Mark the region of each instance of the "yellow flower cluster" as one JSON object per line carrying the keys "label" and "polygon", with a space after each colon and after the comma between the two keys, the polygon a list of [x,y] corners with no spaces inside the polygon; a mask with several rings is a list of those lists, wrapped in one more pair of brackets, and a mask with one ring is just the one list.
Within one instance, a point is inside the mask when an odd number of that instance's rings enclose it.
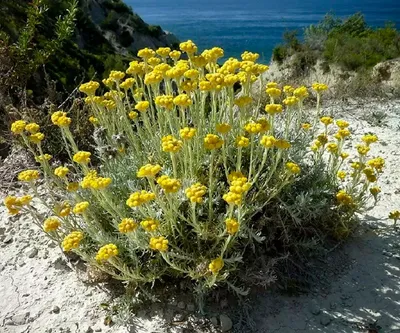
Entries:
{"label": "yellow flower cluster", "polygon": [[195,183],[185,190],[186,195],[191,202],[194,203],[202,203],[203,201],[203,197],[205,194],[208,188],[200,183]]}
{"label": "yellow flower cluster", "polygon": [[78,152],[74,154],[73,159],[74,162],[81,164],[86,164],[90,163],[91,152],[82,151],[78,151]]}
{"label": "yellow flower cluster", "polygon": [[120,84],[120,87],[125,90],[131,89],[135,83],[135,79],[133,78],[128,78]]}
{"label": "yellow flower cluster", "polygon": [[166,252],[168,249],[168,241],[165,237],[161,236],[157,237],[151,237],[149,244],[150,249],[157,251],[164,252]]}
{"label": "yellow flower cluster", "polygon": [[399,210],[395,210],[395,211],[390,212],[388,217],[390,218],[388,219],[393,219],[395,224],[396,224],[396,223],[400,218],[400,212]]}
{"label": "yellow flower cluster", "polygon": [[136,192],[131,194],[129,198],[127,199],[126,204],[130,207],[137,207],[143,204],[155,199],[155,197],[156,197],[154,193],[145,191],[146,190],[141,190],[143,191]]}
{"label": "yellow flower cluster", "polygon": [[43,230],[46,232],[51,232],[55,231],[60,227],[61,223],[59,219],[54,217],[50,217],[45,220],[43,226]]}
{"label": "yellow flower cluster", "polygon": [[171,178],[170,177],[166,175],[163,175],[157,179],[157,183],[161,186],[166,193],[175,193],[179,190],[181,186],[181,182],[177,179]]}
{"label": "yellow flower cluster", "polygon": [[182,107],[182,108],[190,106],[192,104],[192,100],[190,98],[187,94],[180,94],[173,99],[173,103],[178,106]]}
{"label": "yellow flower cluster", "polygon": [[40,144],[44,139],[45,135],[43,133],[39,132],[38,133],[32,134],[28,137],[29,141],[35,144]]}
{"label": "yellow flower cluster", "polygon": [[212,260],[208,267],[210,271],[214,274],[216,274],[223,268],[224,264],[224,262],[222,258],[217,258],[213,260]]}
{"label": "yellow flower cluster", "polygon": [[207,134],[205,138],[204,139],[204,147],[209,150],[213,150],[221,148],[224,142],[225,141],[218,136],[219,135],[211,134]]}
{"label": "yellow flower cluster", "polygon": [[327,126],[333,123],[333,119],[332,118],[328,116],[325,116],[320,118],[321,123],[322,123],[326,126]]}
{"label": "yellow flower cluster", "polygon": [[254,53],[247,51],[246,51],[241,54],[242,61],[250,61],[255,62],[259,58],[259,54],[258,53]]}
{"label": "yellow flower cluster", "polygon": [[385,161],[382,157],[378,157],[367,161],[367,165],[373,168],[379,173],[381,173],[383,168],[385,165]]}
{"label": "yellow flower cluster", "polygon": [[302,87],[297,88],[293,91],[293,95],[301,100],[302,100],[308,97],[309,95],[307,88],[304,86],[300,86]]}
{"label": "yellow flower cluster", "polygon": [[139,111],[140,112],[146,112],[150,105],[148,101],[142,101],[138,102],[135,106],[135,109]]}
{"label": "yellow flower cluster", "polygon": [[118,226],[118,228],[119,232],[124,233],[128,233],[132,232],[137,229],[138,225],[133,219],[129,218],[126,218],[122,219]]}
{"label": "yellow flower cluster", "polygon": [[27,182],[31,182],[36,180],[39,179],[39,171],[35,170],[27,170],[23,171],[18,174],[18,180]]}
{"label": "yellow flower cluster", "polygon": [[66,176],[69,171],[68,167],[60,166],[58,167],[54,170],[54,174],[58,177],[63,178]]}
{"label": "yellow flower cluster", "polygon": [[300,101],[298,97],[293,96],[290,96],[286,97],[283,101],[283,102],[285,105],[290,106],[297,105],[299,102]]}
{"label": "yellow flower cluster", "polygon": [[247,137],[243,136],[238,136],[236,139],[236,144],[238,147],[245,148],[249,146],[250,142],[250,141]]}
{"label": "yellow flower cluster", "polygon": [[374,134],[367,134],[365,135],[360,139],[368,146],[373,143],[376,143],[378,141],[378,137]]}
{"label": "yellow flower cluster", "polygon": [[216,125],[216,131],[221,134],[225,134],[229,132],[231,130],[232,126],[226,123],[220,123]]}
{"label": "yellow flower cluster", "polygon": [[292,162],[287,162],[286,164],[286,168],[293,174],[299,174],[301,171],[301,169],[296,163]]}
{"label": "yellow flower cluster", "polygon": [[25,121],[21,120],[16,120],[18,121],[13,122],[11,126],[11,130],[14,134],[19,135],[17,134],[22,134],[24,132],[26,125],[27,125]]}
{"label": "yellow flower cluster", "polygon": [[74,231],[72,232],[66,236],[62,242],[62,246],[64,251],[68,252],[79,247],[81,240],[82,242],[83,237],[83,233],[79,231]]}
{"label": "yellow flower cluster", "polygon": [[148,232],[153,232],[157,230],[159,228],[160,224],[158,220],[151,219],[147,219],[140,222],[140,223],[143,229],[144,229]]}
{"label": "yellow flower cluster", "polygon": [[266,148],[270,148],[274,147],[276,142],[276,138],[273,136],[268,136],[264,135],[264,137],[263,135],[260,141],[260,144],[264,146]]}
{"label": "yellow flower cluster", "polygon": [[114,244],[110,243],[110,244],[105,245],[100,248],[95,258],[98,261],[105,261],[109,259],[118,255],[119,253],[117,246]]}
{"label": "yellow flower cluster", "polygon": [[244,107],[252,103],[252,98],[249,96],[242,96],[235,99],[235,105],[236,105],[240,107]]}
{"label": "yellow flower cluster", "polygon": [[225,220],[226,230],[228,234],[232,235],[238,232],[239,228],[240,225],[238,221],[232,218],[229,218]]}
{"label": "yellow flower cluster", "polygon": [[337,176],[341,181],[342,179],[342,181],[346,178],[347,174],[345,171],[341,170],[337,172]]}
{"label": "yellow flower cluster", "polygon": [[336,196],[338,203],[345,206],[349,206],[353,205],[354,202],[352,196],[349,194],[344,190],[340,190],[337,194]]}
{"label": "yellow flower cluster", "polygon": [[4,199],[4,203],[7,209],[8,209],[8,213],[12,215],[18,214],[23,206],[29,205],[32,199],[32,196],[28,195],[24,195],[26,196],[18,197],[12,196],[8,196]]}
{"label": "yellow flower cluster", "polygon": [[86,210],[87,210],[89,206],[89,202],[85,201],[84,201],[76,204],[73,209],[73,213],[76,214],[84,214]]}
{"label": "yellow flower cluster", "polygon": [[70,215],[71,209],[71,207],[69,203],[68,202],[64,202],[60,204],[57,204],[54,210],[57,216],[61,217],[65,217],[69,215]]}
{"label": "yellow flower cluster", "polygon": [[282,113],[283,109],[282,105],[280,104],[268,104],[265,106],[265,110],[268,114],[273,115],[274,115],[278,113]]}
{"label": "yellow flower cluster", "polygon": [[74,192],[78,190],[79,188],[79,183],[75,182],[70,183],[68,184],[66,189],[67,189],[68,192]]}
{"label": "yellow flower cluster", "polygon": [[80,84],[79,90],[89,96],[95,95],[96,90],[100,87],[99,83],[94,81],[90,81],[90,82],[85,83],[81,85]]}
{"label": "yellow flower cluster", "polygon": [[266,91],[266,93],[272,98],[279,98],[282,92],[279,88],[274,87],[270,87],[268,88],[267,86]]}
{"label": "yellow flower cluster", "polygon": [[313,83],[312,85],[312,89],[318,93],[320,93],[327,90],[328,88],[329,87],[325,84],[319,83]]}
{"label": "yellow flower cluster", "polygon": [[236,172],[229,174],[228,179],[230,182],[229,192],[223,195],[223,199],[230,205],[239,205],[242,203],[243,195],[250,189],[251,185],[243,174]]}
{"label": "yellow flower cluster", "polygon": [[36,134],[35,133],[39,132],[40,128],[40,126],[36,123],[30,123],[26,125],[25,130],[32,134]]}
{"label": "yellow flower cluster", "polygon": [[189,140],[193,138],[194,137],[196,133],[196,129],[194,128],[188,127],[184,127],[186,128],[180,129],[180,137],[185,140]]}
{"label": "yellow flower cluster", "polygon": [[35,161],[40,163],[51,160],[51,159],[53,156],[49,154],[44,154],[36,156],[35,157]]}
{"label": "yellow flower cluster", "polygon": [[165,152],[176,153],[180,151],[182,147],[183,143],[182,141],[177,139],[173,136],[171,135],[167,135],[169,136],[164,136],[162,139],[162,150]]}
{"label": "yellow flower cluster", "polygon": [[140,178],[146,177],[148,178],[152,178],[156,176],[156,174],[163,168],[158,164],[153,165],[151,164],[147,164],[143,166],[142,166],[137,173],[137,177]]}
{"label": "yellow flower cluster", "polygon": [[68,127],[71,123],[71,118],[67,117],[67,113],[65,112],[59,111],[52,113],[51,119],[52,123],[60,127]]}
{"label": "yellow flower cluster", "polygon": [[81,187],[85,189],[87,189],[102,190],[106,188],[110,185],[112,181],[111,178],[99,177],[98,176],[96,171],[91,169],[83,179],[81,182]]}
{"label": "yellow flower cluster", "polygon": [[174,106],[174,97],[171,95],[160,95],[155,98],[155,104],[168,110],[171,110]]}

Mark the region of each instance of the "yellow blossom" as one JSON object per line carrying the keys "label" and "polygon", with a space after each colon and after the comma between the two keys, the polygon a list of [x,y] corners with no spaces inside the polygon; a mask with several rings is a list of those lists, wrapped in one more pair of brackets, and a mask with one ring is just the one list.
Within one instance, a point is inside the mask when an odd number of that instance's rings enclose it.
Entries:
{"label": "yellow blossom", "polygon": [[155,197],[156,197],[154,193],[145,191],[146,190],[142,190],[131,194],[129,198],[127,199],[126,204],[130,207],[137,207],[150,201],[155,199]]}
{"label": "yellow blossom", "polygon": [[204,139],[204,147],[209,150],[212,150],[221,148],[224,142],[225,141],[218,136],[219,135],[211,134],[207,134],[205,138]]}
{"label": "yellow blossom", "polygon": [[110,244],[105,245],[100,248],[95,258],[98,261],[105,261],[109,259],[118,255],[119,253],[117,246],[114,244],[110,243]]}
{"label": "yellow blossom", "polygon": [[307,131],[311,129],[312,127],[313,126],[309,123],[302,123],[301,126],[305,131]]}
{"label": "yellow blossom", "polygon": [[20,172],[18,175],[18,180],[22,181],[29,182],[36,180],[39,178],[39,171],[35,170],[27,170]]}
{"label": "yellow blossom", "polygon": [[190,40],[188,40],[188,41],[180,43],[180,45],[179,46],[181,51],[185,52],[189,55],[192,55],[196,53],[198,49],[196,45]]}
{"label": "yellow blossom", "polygon": [[222,258],[217,258],[213,260],[212,260],[208,267],[210,271],[214,274],[216,274],[223,268],[224,264],[224,262]]}
{"label": "yellow blossom", "polygon": [[279,98],[282,92],[280,89],[276,88],[268,88],[267,87],[266,92],[270,97],[275,98]]}
{"label": "yellow blossom", "polygon": [[385,161],[382,157],[378,157],[367,161],[367,165],[373,168],[378,172],[382,172],[382,170],[385,165]]}
{"label": "yellow blossom", "polygon": [[346,152],[342,152],[340,155],[340,156],[343,160],[347,158],[348,156],[349,158],[349,154]]}
{"label": "yellow blossom", "polygon": [[42,140],[43,142],[45,135],[43,133],[39,132],[38,132],[34,134],[33,134],[28,137],[31,142],[35,144],[37,144],[41,143]]}
{"label": "yellow blossom", "polygon": [[264,146],[266,148],[271,148],[275,146],[276,138],[272,136],[265,136],[267,135],[261,137],[260,144]]}
{"label": "yellow blossom", "polygon": [[73,209],[73,213],[76,214],[82,214],[87,210],[89,206],[89,202],[85,201],[84,201],[76,204]]}
{"label": "yellow blossom", "polygon": [[379,193],[381,192],[381,188],[377,186],[373,186],[372,188],[371,186],[369,190],[372,195],[376,198]]}
{"label": "yellow blossom", "polygon": [[289,85],[285,85],[283,88],[284,93],[288,96],[292,95],[295,89],[295,88]]}
{"label": "yellow blossom", "polygon": [[297,105],[299,102],[299,98],[298,98],[294,96],[290,96],[286,97],[283,101],[283,102],[285,105],[290,106]]}
{"label": "yellow blossom", "polygon": [[325,116],[320,118],[321,123],[322,123],[326,126],[327,126],[333,123],[333,119],[332,118],[328,116]]}
{"label": "yellow blossom", "polygon": [[141,112],[144,112],[148,110],[146,109],[148,109],[150,105],[148,101],[141,101],[139,102],[135,105],[135,109]]}
{"label": "yellow blossom", "polygon": [[122,219],[118,226],[118,228],[119,232],[124,233],[129,233],[134,231],[137,229],[138,225],[133,219],[129,218],[126,218]]}
{"label": "yellow blossom", "polygon": [[94,95],[96,91],[99,87],[100,85],[99,83],[94,81],[90,81],[90,82],[85,83],[81,85],[80,84],[79,90],[89,96]]}
{"label": "yellow blossom", "polygon": [[236,139],[236,144],[239,148],[240,147],[244,148],[249,146],[250,142],[251,141],[247,138],[243,136],[238,136]]}
{"label": "yellow blossom", "polygon": [[160,224],[159,221],[152,219],[147,219],[140,222],[140,223],[143,229],[144,229],[148,232],[152,232],[156,231],[159,227]]}
{"label": "yellow blossom", "polygon": [[28,195],[21,196],[23,197],[8,196],[4,199],[4,203],[7,209],[8,209],[8,213],[12,215],[18,214],[23,206],[29,205],[32,199],[32,196]]}
{"label": "yellow blossom", "polygon": [[286,141],[288,140],[280,139],[276,139],[274,144],[276,148],[281,149],[289,149],[291,146],[290,142]]}
{"label": "yellow blossom", "polygon": [[79,231],[73,231],[65,237],[62,243],[63,250],[67,252],[72,250],[78,248],[83,238],[83,233]]}
{"label": "yellow blossom", "polygon": [[59,177],[62,178],[66,176],[69,171],[68,167],[60,166],[58,167],[54,170],[54,174]]}
{"label": "yellow blossom", "polygon": [[346,178],[347,174],[345,171],[341,170],[337,172],[337,176],[341,181],[342,179],[342,181]]}
{"label": "yellow blossom", "polygon": [[348,194],[345,190],[341,190],[337,193],[336,198],[338,200],[339,204],[346,206],[349,206],[353,204],[353,199],[350,194]]}
{"label": "yellow blossom", "polygon": [[155,104],[159,106],[168,109],[166,110],[170,110],[173,108],[174,104],[173,102],[174,98],[172,95],[159,95],[161,96],[157,96],[155,100]]}
{"label": "yellow blossom", "polygon": [[250,134],[257,134],[261,132],[263,130],[262,125],[262,124],[255,122],[250,122],[246,124],[245,123],[244,130]]}
{"label": "yellow blossom", "polygon": [[53,156],[49,154],[45,154],[41,155],[35,156],[35,161],[40,163],[42,162],[51,160]]}
{"label": "yellow blossom", "polygon": [[337,144],[335,142],[332,142],[328,143],[326,147],[327,151],[331,152],[333,154],[337,154],[339,148]]}
{"label": "yellow blossom", "polygon": [[74,162],[81,164],[86,164],[90,163],[90,158],[91,154],[90,152],[82,151],[78,151],[78,152],[74,154],[73,159]]}
{"label": "yellow blossom", "polygon": [[75,182],[72,182],[68,184],[66,188],[67,191],[70,192],[74,192],[78,190],[79,188],[79,183]]}
{"label": "yellow blossom", "polygon": [[69,126],[71,122],[71,118],[67,117],[67,113],[65,112],[59,111],[52,113],[51,119],[52,123],[60,127],[67,127]]}
{"label": "yellow blossom", "polygon": [[54,217],[50,217],[45,220],[43,226],[43,230],[46,232],[51,232],[55,231],[60,227],[61,223],[59,219]]}
{"label": "yellow blossom", "polygon": [[176,61],[177,60],[181,57],[181,52],[177,50],[174,50],[170,52],[169,55],[171,58],[172,59]]}
{"label": "yellow blossom", "polygon": [[278,88],[278,83],[273,81],[269,82],[268,82],[266,86],[266,89],[273,88]]}
{"label": "yellow blossom", "polygon": [[374,134],[368,134],[364,135],[361,139],[368,147],[369,145],[378,141],[378,137]]}
{"label": "yellow blossom", "polygon": [[146,165],[141,167],[137,173],[137,177],[140,178],[146,177],[151,178],[155,177],[156,174],[161,171],[161,166],[158,164],[153,165],[151,164],[146,164]]}
{"label": "yellow blossom", "polygon": [[39,132],[40,128],[40,126],[36,123],[30,123],[25,126],[25,130],[32,134],[36,134],[35,133]]}
{"label": "yellow blossom", "polygon": [[232,128],[231,125],[230,125],[226,123],[220,123],[216,125],[216,131],[220,134],[224,134],[228,133],[231,129]]}
{"label": "yellow blossom", "polygon": [[183,145],[183,143],[182,141],[177,139],[171,135],[167,135],[169,136],[164,136],[162,139],[162,150],[165,152],[176,153],[180,151]]}
{"label": "yellow blossom", "polygon": [[301,171],[301,169],[296,163],[292,162],[288,162],[286,163],[286,167],[291,173],[295,174],[299,174]]}
{"label": "yellow blossom", "polygon": [[293,91],[293,95],[301,100],[304,99],[309,96],[309,94],[306,87],[304,86],[300,86],[302,87],[297,88]]}
{"label": "yellow blossom", "polygon": [[241,96],[235,99],[235,105],[239,106],[240,107],[244,107],[252,103],[252,98],[249,96]]}
{"label": "yellow blossom", "polygon": [[120,84],[120,87],[125,90],[131,89],[133,86],[135,82],[135,79],[133,78],[128,78]]}
{"label": "yellow blossom", "polygon": [[166,193],[173,193],[177,192],[180,188],[181,187],[181,183],[178,179],[170,178],[170,177],[166,175],[163,175],[157,179],[157,183],[163,188]]}
{"label": "yellow blossom", "polygon": [[14,122],[13,122],[11,126],[11,131],[15,134],[22,134],[26,127],[26,122],[22,120],[18,120]]}
{"label": "yellow blossom", "polygon": [[156,52],[158,55],[164,58],[168,57],[171,51],[172,50],[168,47],[161,47],[157,49]]}
{"label": "yellow blossom", "polygon": [[94,125],[98,125],[99,123],[99,122],[98,118],[94,117],[95,116],[90,116],[88,120],[89,120],[90,123]]}
{"label": "yellow blossom", "polygon": [[242,60],[245,61],[250,61],[255,62],[259,58],[259,54],[257,53],[250,52],[248,51],[244,51],[241,55]]}
{"label": "yellow blossom", "polygon": [[138,113],[134,111],[130,111],[128,115],[128,117],[132,120],[136,119],[138,117]]}
{"label": "yellow blossom", "polygon": [[361,155],[365,155],[369,152],[370,148],[369,146],[365,145],[357,145],[356,147],[359,154]]}
{"label": "yellow blossom", "polygon": [[390,212],[388,217],[390,217],[388,218],[394,220],[394,222],[395,226],[397,222],[400,218],[400,212],[399,210],[395,210],[395,211]]}
{"label": "yellow blossom", "polygon": [[228,234],[233,235],[238,232],[239,226],[240,226],[238,221],[232,218],[229,218],[225,220],[226,230]]}
{"label": "yellow blossom", "polygon": [[151,49],[147,48],[146,48],[139,50],[137,54],[139,58],[145,59],[145,60],[155,56],[155,51]]}
{"label": "yellow blossom", "polygon": [[341,129],[347,128],[349,125],[349,123],[347,121],[340,119],[336,121],[336,125]]}
{"label": "yellow blossom", "polygon": [[282,113],[283,109],[281,104],[268,104],[265,106],[265,110],[268,114],[273,115],[278,113]]}
{"label": "yellow blossom", "polygon": [[149,245],[150,249],[157,251],[164,252],[166,252],[168,249],[168,241],[165,237],[161,236],[157,237],[151,237]]}
{"label": "yellow blossom", "polygon": [[185,140],[189,140],[193,138],[194,137],[196,133],[196,129],[194,128],[188,127],[184,127],[186,128],[180,129],[180,137]]}
{"label": "yellow blossom", "polygon": [[192,100],[190,98],[187,94],[180,94],[173,99],[173,103],[178,106],[183,107],[187,107],[191,105],[192,104]]}
{"label": "yellow blossom", "polygon": [[208,188],[200,183],[195,183],[185,190],[185,193],[189,200],[194,203],[202,203],[203,201],[203,197],[206,193],[207,189]]}
{"label": "yellow blossom", "polygon": [[54,210],[57,216],[61,217],[65,217],[70,215],[71,211],[71,207],[69,203],[68,202],[64,202],[60,204],[57,204]]}
{"label": "yellow blossom", "polygon": [[316,91],[318,93],[320,93],[328,89],[328,86],[326,84],[318,83],[313,83],[312,85],[312,89]]}

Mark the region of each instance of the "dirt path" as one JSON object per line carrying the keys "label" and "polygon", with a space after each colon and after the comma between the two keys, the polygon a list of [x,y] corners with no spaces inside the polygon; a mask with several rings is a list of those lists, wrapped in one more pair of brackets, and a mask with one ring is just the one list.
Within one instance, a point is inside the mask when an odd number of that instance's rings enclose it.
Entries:
{"label": "dirt path", "polygon": [[[387,218],[389,210],[400,209],[400,100],[382,103],[373,102],[360,106],[354,102],[343,106],[334,105],[325,109],[334,115],[351,121],[352,129],[358,137],[367,132],[375,132],[380,139],[373,152],[386,158],[386,170],[380,184],[382,188],[381,200],[376,207],[360,217],[366,227],[345,246],[327,259],[326,270],[318,271],[322,283],[314,287],[309,294],[296,297],[261,295],[255,301],[256,306],[252,311],[254,329],[245,331],[282,333],[291,332],[364,332],[373,333],[400,332],[400,232],[386,226],[391,225]],[[108,291],[100,286],[85,284],[67,265],[59,249],[46,239],[41,232],[34,227],[28,217],[8,217],[4,205],[0,207],[0,332],[9,333],[34,332],[42,333],[75,332],[135,332],[139,333],[162,332],[207,332],[216,331],[194,317],[192,304],[169,304],[167,308],[154,307],[142,310],[137,316],[132,318],[128,328],[105,326],[103,322],[105,313],[98,305],[109,298]],[[373,125],[365,120],[372,111],[376,112]],[[378,119],[387,124],[378,125]],[[171,320],[178,324],[170,326]],[[190,328],[185,328],[190,320]]]}

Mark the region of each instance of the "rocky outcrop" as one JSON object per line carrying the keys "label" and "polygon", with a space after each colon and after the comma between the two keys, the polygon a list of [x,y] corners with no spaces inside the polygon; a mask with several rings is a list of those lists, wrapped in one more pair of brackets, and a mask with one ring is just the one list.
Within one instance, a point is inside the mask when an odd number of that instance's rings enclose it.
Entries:
{"label": "rocky outcrop", "polygon": [[83,3],[82,8],[98,29],[102,32],[104,36],[118,53],[125,55],[131,53],[136,54],[139,49],[146,47],[154,48],[177,45],[179,41],[176,36],[168,32],[164,31],[161,27],[150,25],[145,22],[125,4],[120,0],[87,0]]}

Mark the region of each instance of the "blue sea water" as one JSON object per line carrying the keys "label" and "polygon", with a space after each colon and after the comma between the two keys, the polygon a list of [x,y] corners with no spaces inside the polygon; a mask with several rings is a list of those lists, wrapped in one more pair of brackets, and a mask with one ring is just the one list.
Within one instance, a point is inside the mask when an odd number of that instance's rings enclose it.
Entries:
{"label": "blue sea water", "polygon": [[373,26],[382,26],[390,20],[400,29],[400,0],[278,0],[272,1],[258,0],[126,0],[124,1],[149,24],[159,25],[165,30],[172,32],[181,40],[192,39],[202,49],[219,46],[224,48],[226,57],[239,57],[243,50],[248,50],[260,53],[262,62],[269,62],[273,47],[282,41],[282,36],[285,31],[297,29],[301,33],[303,28],[320,21],[327,12],[331,11],[340,17],[345,17],[359,11],[365,15],[367,23]]}

